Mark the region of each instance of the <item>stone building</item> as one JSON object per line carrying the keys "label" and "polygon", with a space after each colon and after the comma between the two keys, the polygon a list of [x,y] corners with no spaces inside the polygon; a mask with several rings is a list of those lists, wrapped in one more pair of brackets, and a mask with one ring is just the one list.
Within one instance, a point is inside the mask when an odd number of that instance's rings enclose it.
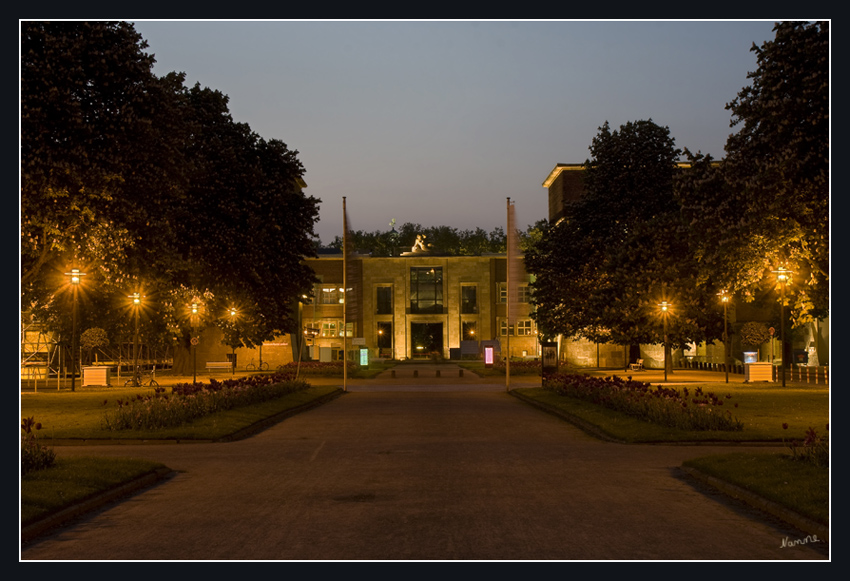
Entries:
{"label": "stone building", "polygon": [[483,344],[491,342],[497,353],[506,354],[509,342],[511,357],[536,357],[538,352],[536,327],[530,315],[528,276],[523,270],[518,282],[517,317],[507,324],[507,259],[505,255],[455,256],[438,256],[423,252],[409,252],[397,257],[376,257],[357,255],[349,259],[347,277],[349,311],[343,328],[343,258],[342,254],[306,259],[319,278],[312,298],[299,307],[302,326],[318,330],[315,339],[308,340],[312,359],[339,360],[347,332],[349,349],[368,348],[370,358],[404,359],[433,357],[442,358],[478,357]]}

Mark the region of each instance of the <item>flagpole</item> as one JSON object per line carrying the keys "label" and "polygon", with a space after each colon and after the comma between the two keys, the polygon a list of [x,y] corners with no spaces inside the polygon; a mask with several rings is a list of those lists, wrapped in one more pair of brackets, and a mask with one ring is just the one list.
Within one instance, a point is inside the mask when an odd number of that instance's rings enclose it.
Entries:
{"label": "flagpole", "polygon": [[511,303],[512,299],[511,294],[511,253],[512,249],[511,239],[511,207],[510,196],[507,199],[507,218],[506,257],[506,332],[506,355],[505,359],[506,365],[506,391],[510,391],[510,346],[511,324]]}
{"label": "flagpole", "polygon": [[347,319],[348,301],[347,292],[348,242],[348,233],[346,203],[346,197],[343,197],[343,242],[343,324],[342,328],[343,332],[343,392],[347,391]]}

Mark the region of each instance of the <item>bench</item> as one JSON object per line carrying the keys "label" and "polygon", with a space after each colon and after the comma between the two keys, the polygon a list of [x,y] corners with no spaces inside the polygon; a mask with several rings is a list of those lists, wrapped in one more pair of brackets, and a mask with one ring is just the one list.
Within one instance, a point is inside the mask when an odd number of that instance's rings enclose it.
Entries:
{"label": "bench", "polygon": [[635,371],[640,371],[644,370],[643,364],[644,360],[638,358],[636,362],[629,365],[630,370]]}
{"label": "bench", "polygon": [[216,370],[232,370],[234,365],[229,361],[207,361],[206,364],[206,370],[210,372]]}

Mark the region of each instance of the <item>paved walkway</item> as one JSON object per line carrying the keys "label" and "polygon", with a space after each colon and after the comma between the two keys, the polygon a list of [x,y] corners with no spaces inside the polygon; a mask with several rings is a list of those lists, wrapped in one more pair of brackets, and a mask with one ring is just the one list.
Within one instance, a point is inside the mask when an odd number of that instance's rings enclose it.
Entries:
{"label": "paved walkway", "polygon": [[624,445],[596,441],[571,425],[506,394],[504,382],[447,376],[450,368],[438,378],[394,378],[351,382],[349,392],[325,405],[289,419],[247,440],[224,444],[120,445],[57,448],[57,454],[150,458],[173,468],[173,477],[21,548],[22,560],[730,560],[828,560],[828,547],[822,543],[800,543],[806,534],[691,480],[679,467],[686,458],[730,451],[724,447]]}

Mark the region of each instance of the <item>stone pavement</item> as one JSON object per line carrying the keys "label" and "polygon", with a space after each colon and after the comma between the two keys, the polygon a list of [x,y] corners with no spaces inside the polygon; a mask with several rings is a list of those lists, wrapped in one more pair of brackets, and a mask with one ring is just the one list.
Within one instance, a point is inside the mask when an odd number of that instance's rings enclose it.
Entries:
{"label": "stone pavement", "polygon": [[[174,471],[166,480],[21,546],[21,559],[50,561],[97,560],[424,561],[727,560],[829,560],[828,544],[813,541],[805,532],[705,486],[681,470],[684,459],[730,451],[724,446],[621,445],[596,440],[568,423],[528,405],[505,392],[504,380],[452,376],[450,367],[441,368],[441,378],[422,376],[429,368],[422,367],[419,377],[397,377],[350,381],[348,393],[320,407],[288,419],[244,441],[216,444],[70,446],[57,448],[57,454],[147,458],[164,463]],[[771,452],[765,448],[733,447],[737,451]],[[535,379],[515,377],[517,384]]]}

